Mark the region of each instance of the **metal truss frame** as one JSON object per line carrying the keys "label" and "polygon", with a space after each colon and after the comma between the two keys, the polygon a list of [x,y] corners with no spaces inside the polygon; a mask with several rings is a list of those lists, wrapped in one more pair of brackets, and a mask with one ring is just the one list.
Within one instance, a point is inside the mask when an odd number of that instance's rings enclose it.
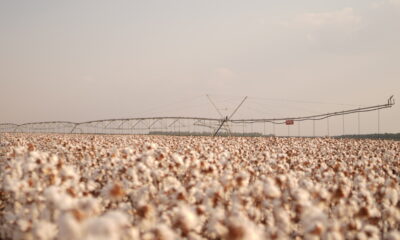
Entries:
{"label": "metal truss frame", "polygon": [[216,135],[218,130],[222,130],[226,133],[231,134],[230,124],[238,126],[242,124],[244,129],[246,125],[257,123],[264,123],[264,133],[265,131],[265,123],[278,124],[286,124],[286,120],[292,120],[299,123],[305,121],[316,121],[326,119],[333,117],[365,112],[378,111],[379,116],[379,110],[392,107],[395,103],[392,95],[385,104],[376,105],[367,107],[357,108],[340,111],[308,116],[296,117],[272,118],[246,119],[230,119],[242,104],[246,98],[240,103],[233,113],[229,116],[218,118],[190,117],[149,117],[131,118],[107,119],[83,122],[56,121],[42,122],[36,122],[19,124],[9,123],[0,123],[0,132],[12,132],[67,133],[80,133],[123,134],[148,134],[154,131],[168,131],[179,132],[184,131],[189,132],[194,129],[209,133],[209,135]]}

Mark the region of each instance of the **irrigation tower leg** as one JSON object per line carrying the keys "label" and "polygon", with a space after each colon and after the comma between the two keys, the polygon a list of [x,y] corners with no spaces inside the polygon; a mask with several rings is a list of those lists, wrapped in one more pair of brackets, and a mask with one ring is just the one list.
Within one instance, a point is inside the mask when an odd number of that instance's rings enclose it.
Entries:
{"label": "irrigation tower leg", "polygon": [[329,126],[329,116],[327,119],[327,135],[329,138],[330,134],[330,132],[329,129],[330,131]]}
{"label": "irrigation tower leg", "polygon": [[345,123],[344,114],[343,112],[342,119],[342,134],[344,138],[345,132]]}
{"label": "irrigation tower leg", "polygon": [[358,135],[360,135],[360,112],[358,112]]}
{"label": "irrigation tower leg", "polygon": [[275,125],[276,124],[272,123],[273,127],[273,135],[275,136],[276,135],[275,132]]}
{"label": "irrigation tower leg", "polygon": [[265,126],[266,124],[264,120],[263,125],[263,133],[264,137],[266,133],[265,130]]}
{"label": "irrigation tower leg", "polygon": [[313,137],[315,137],[315,120],[313,120]]}
{"label": "irrigation tower leg", "polygon": [[380,138],[380,111],[378,108],[378,138]]}
{"label": "irrigation tower leg", "polygon": [[298,136],[299,138],[301,134],[300,133],[300,120],[298,123]]}

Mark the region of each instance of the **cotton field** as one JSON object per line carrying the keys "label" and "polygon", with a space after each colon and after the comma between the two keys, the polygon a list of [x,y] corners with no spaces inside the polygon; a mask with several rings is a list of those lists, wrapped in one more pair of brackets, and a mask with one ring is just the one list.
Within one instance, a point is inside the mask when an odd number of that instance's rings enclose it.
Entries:
{"label": "cotton field", "polygon": [[61,240],[82,239],[140,239],[147,240],[198,239],[245,239],[249,240],[266,239],[324,239],[328,240],[353,239],[400,239],[400,142],[372,140],[350,140],[323,138],[247,138],[147,136],[24,134],[0,134],[0,239],[57,239]]}

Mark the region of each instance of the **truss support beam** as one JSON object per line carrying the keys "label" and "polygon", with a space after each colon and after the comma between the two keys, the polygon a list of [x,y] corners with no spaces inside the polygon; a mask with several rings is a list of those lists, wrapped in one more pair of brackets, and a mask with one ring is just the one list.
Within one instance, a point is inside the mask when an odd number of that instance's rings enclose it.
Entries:
{"label": "truss support beam", "polygon": [[247,95],[236,108],[229,117],[228,120],[230,120],[242,105],[245,101],[247,99]]}
{"label": "truss support beam", "polygon": [[214,136],[216,136],[217,135],[219,131],[222,127],[227,120],[228,122],[228,117],[226,117],[221,123],[220,125],[213,135]]}
{"label": "truss support beam", "polygon": [[[99,133],[104,133],[105,130],[113,130],[138,129],[137,125],[141,124],[145,128],[150,129],[159,123],[163,129],[169,129],[171,126],[180,128],[189,126],[187,124],[192,124],[195,126],[203,126],[208,128],[212,128],[211,134],[217,135],[222,130],[226,131],[230,133],[230,125],[235,127],[235,124],[242,124],[244,129],[245,124],[257,123],[266,123],[270,122],[274,128],[276,124],[285,124],[286,120],[290,119],[299,124],[303,121],[314,121],[327,119],[327,134],[330,135],[329,122],[329,118],[334,117],[343,117],[344,115],[359,114],[358,127],[358,132],[361,133],[361,113],[374,111],[378,111],[378,133],[381,133],[380,110],[393,107],[395,103],[393,95],[383,104],[365,107],[356,108],[335,112],[330,112],[321,114],[298,117],[272,118],[272,119],[265,118],[253,119],[231,119],[243,105],[247,98],[246,96],[230,115],[220,118],[183,117],[153,117],[106,119],[93,121],[81,122],[55,121],[26,123],[22,124],[0,123],[0,132],[60,132],[64,128],[62,132],[67,131],[71,133],[79,132],[86,133],[92,132]],[[344,124],[343,125],[343,134],[345,133]],[[183,126],[181,125],[181,121],[186,124]]]}
{"label": "truss support beam", "polygon": [[138,120],[131,128],[131,129],[135,129],[136,126],[141,122],[142,122],[142,120]]}
{"label": "truss support beam", "polygon": [[168,128],[175,125],[176,122],[180,120],[179,119],[175,119],[172,123],[168,125]]}
{"label": "truss support beam", "polygon": [[155,125],[159,120],[160,122],[160,119],[157,119],[155,120],[150,124],[148,128],[151,129],[151,127]]}

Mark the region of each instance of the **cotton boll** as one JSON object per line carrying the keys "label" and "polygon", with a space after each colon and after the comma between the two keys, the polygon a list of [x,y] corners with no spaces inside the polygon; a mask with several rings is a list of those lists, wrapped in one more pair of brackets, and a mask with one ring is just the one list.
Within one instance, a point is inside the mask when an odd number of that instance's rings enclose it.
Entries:
{"label": "cotton boll", "polygon": [[326,229],[326,224],[327,218],[326,216],[321,209],[317,207],[311,206],[312,207],[307,207],[301,217],[302,225],[303,227],[305,232],[314,235],[321,236],[324,232]]}
{"label": "cotton boll", "polygon": [[310,196],[308,192],[306,190],[302,189],[297,189],[299,190],[295,191],[294,196],[296,200],[300,205],[305,206],[310,205],[310,201],[309,200]]}
{"label": "cotton boll", "polygon": [[137,214],[140,218],[145,219],[151,219],[155,216],[155,212],[156,213],[154,208],[151,204],[147,204],[144,202],[140,203],[139,203],[137,208],[136,211]]}
{"label": "cotton boll", "polygon": [[34,222],[33,228],[33,232],[36,238],[42,240],[48,240],[52,239],[56,236],[57,232],[57,228],[55,224],[45,221],[42,220],[35,223]]}
{"label": "cotton boll", "polygon": [[107,199],[108,199],[112,201],[117,201],[122,199],[126,194],[124,189],[121,183],[117,182],[110,182],[102,191],[103,196]]}
{"label": "cotton boll", "polygon": [[19,190],[18,186],[19,184],[19,180],[10,176],[11,175],[6,175],[4,178],[3,182],[4,184],[3,186],[5,191],[8,191],[13,192],[17,194]]}
{"label": "cotton boll", "polygon": [[176,178],[172,176],[167,176],[169,177],[164,178],[163,183],[162,181],[163,190],[167,192],[173,188],[178,189],[181,187],[181,182]]}
{"label": "cotton boll", "polygon": [[26,152],[26,148],[25,148],[21,146],[17,146],[19,147],[15,147],[11,149],[12,151],[15,155],[16,156],[20,156],[25,154]]}
{"label": "cotton boll", "polygon": [[59,220],[58,223],[59,230],[57,235],[57,239],[62,240],[77,239],[81,239],[83,233],[82,224],[76,218],[72,213],[69,212],[62,215]]}
{"label": "cotton boll", "polygon": [[[29,155],[28,160],[34,162],[37,160],[39,160],[41,161],[38,163],[45,163],[41,160],[40,160],[43,156],[42,155],[40,152],[36,151],[30,151],[28,155],[28,157]],[[22,152],[21,153],[22,155]]]}
{"label": "cotton boll", "polygon": [[38,169],[38,164],[33,160],[35,159],[30,158],[23,166],[23,172],[30,172],[34,171],[37,167]]}
{"label": "cotton boll", "polygon": [[123,213],[119,211],[109,211],[102,217],[108,219],[116,224],[121,227],[129,226],[130,224],[127,216]]}
{"label": "cotton boll", "polygon": [[164,224],[160,224],[156,226],[153,231],[155,238],[155,239],[160,240],[172,240],[176,239],[176,237],[173,231],[169,227]]}
{"label": "cotton boll", "polygon": [[328,201],[329,200],[331,196],[329,192],[324,188],[320,188],[316,191],[318,192],[318,197],[319,195],[320,200],[324,201]]}
{"label": "cotton boll", "polygon": [[231,218],[227,220],[227,224],[228,232],[225,236],[225,239],[236,240],[259,240],[264,239],[262,232],[255,225],[248,221],[244,219],[235,218]]}
{"label": "cotton boll", "polygon": [[228,229],[227,228],[222,222],[223,221],[216,218],[212,218],[208,221],[207,221],[205,226],[206,230],[205,230],[207,235],[210,238],[214,239],[218,238],[217,239],[227,234],[228,233]]}
{"label": "cotton boll", "polygon": [[134,229],[130,229],[130,224],[126,215],[118,211],[111,211],[100,217],[92,218],[87,220],[84,225],[84,233],[85,239],[119,239],[124,236],[127,237],[130,235],[136,237],[135,234]]}
{"label": "cotton boll", "polygon": [[89,180],[86,184],[86,190],[90,192],[93,191],[98,188],[98,184],[94,181],[93,180]]}
{"label": "cotton boll", "polygon": [[280,198],[281,197],[281,193],[280,189],[276,186],[272,179],[267,179],[264,185],[264,193],[267,198],[272,198],[272,199],[276,198]]}
{"label": "cotton boll", "polygon": [[157,147],[158,147],[156,143],[147,143],[145,144],[145,148],[147,151],[151,151],[157,149]]}
{"label": "cotton boll", "polygon": [[247,186],[249,182],[249,174],[245,171],[241,171],[235,179],[236,184],[238,187],[242,187],[243,188],[247,187]]}
{"label": "cotton boll", "polygon": [[281,208],[275,207],[274,212],[273,211],[276,224],[279,229],[279,231],[281,231],[285,233],[289,233],[290,231],[291,226],[290,217],[288,213],[283,209]]}
{"label": "cotton boll", "polygon": [[58,187],[54,186],[50,186],[49,188],[45,190],[44,194],[46,198],[46,200],[54,204],[58,201],[60,200],[60,189]]}
{"label": "cotton boll", "polygon": [[398,207],[390,206],[389,207],[385,207],[387,208],[382,212],[382,216],[385,220],[386,224],[395,228],[397,227],[395,227],[400,221],[400,210]]}
{"label": "cotton boll", "polygon": [[392,231],[388,233],[385,239],[388,240],[400,240],[400,232],[398,231]]}
{"label": "cotton boll", "polygon": [[100,213],[101,209],[100,204],[100,200],[92,197],[84,197],[86,198],[81,198],[77,203],[77,208],[81,211],[85,213],[85,215],[89,216],[93,215],[97,215]]}
{"label": "cotton boll", "polygon": [[78,176],[76,171],[73,166],[63,166],[62,170],[61,171],[61,177],[65,180],[71,179],[75,181],[78,179]]}
{"label": "cotton boll", "polygon": [[184,235],[187,235],[192,229],[196,227],[197,223],[198,220],[196,215],[188,206],[182,205],[177,210],[174,221],[176,227],[177,227],[181,230]]}
{"label": "cotton boll", "polygon": [[362,231],[357,234],[357,237],[361,239],[365,238],[366,239],[376,239],[376,240],[380,239],[380,237],[379,230],[374,226],[370,225],[366,225],[362,230]]}
{"label": "cotton boll", "polygon": [[31,222],[30,222],[25,219],[19,219],[18,221],[17,219],[17,224],[20,230],[23,232],[27,231],[31,226]]}
{"label": "cotton boll", "polygon": [[142,160],[145,165],[149,168],[153,168],[155,164],[155,160],[153,156],[151,155],[146,154],[141,157],[144,160]]}
{"label": "cotton boll", "polygon": [[325,240],[342,240],[344,239],[341,233],[336,231],[328,231],[324,236],[322,239]]}
{"label": "cotton boll", "polygon": [[58,159],[57,155],[53,154],[48,158],[48,163],[53,166],[55,166],[59,163],[59,159]]}
{"label": "cotton boll", "polygon": [[387,199],[391,205],[395,206],[395,204],[396,206],[399,200],[399,194],[397,190],[392,188],[387,188],[385,191],[385,195],[384,199],[386,200]]}
{"label": "cotton boll", "polygon": [[118,240],[120,237],[120,231],[116,223],[112,221],[112,219],[104,217],[101,217],[97,218],[88,220],[85,224],[84,237],[85,235],[84,239],[88,239],[113,240]]}
{"label": "cotton boll", "polygon": [[67,209],[71,209],[75,204],[75,200],[65,193],[59,188],[55,186],[50,187],[44,191],[44,195],[47,201],[51,204],[57,208],[62,210]]}
{"label": "cotton boll", "polygon": [[140,235],[139,230],[135,227],[127,227],[129,228],[124,228],[122,231],[122,235],[121,240],[140,240]]}
{"label": "cotton boll", "polygon": [[133,150],[130,148],[123,148],[125,149],[121,150],[120,158],[123,159],[127,159],[131,156],[133,155]]}
{"label": "cotton boll", "polygon": [[175,154],[172,155],[172,158],[176,166],[179,167],[184,165],[184,162],[182,156],[179,156],[181,155],[175,153]]}

